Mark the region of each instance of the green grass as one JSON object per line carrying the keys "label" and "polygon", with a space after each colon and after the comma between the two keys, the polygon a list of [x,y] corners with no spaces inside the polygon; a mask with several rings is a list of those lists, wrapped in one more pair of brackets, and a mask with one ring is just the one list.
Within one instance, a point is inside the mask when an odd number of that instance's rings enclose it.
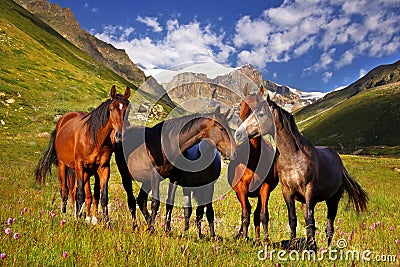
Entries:
{"label": "green grass", "polygon": [[[240,206],[232,190],[214,201],[217,239],[197,239],[192,218],[190,231],[182,236],[183,222],[183,209],[174,208],[172,235],[164,234],[162,228],[165,207],[162,203],[156,223],[156,232],[153,236],[147,232],[143,217],[138,212],[139,230],[132,232],[131,221],[119,175],[113,163],[110,185],[110,206],[111,228],[107,228],[100,224],[93,226],[73,217],[72,209],[69,204],[67,216],[59,213],[60,201],[57,178],[49,178],[47,186],[40,187],[35,184],[32,172],[39,155],[32,153],[30,157],[23,156],[13,164],[9,164],[7,159],[3,158],[0,164],[0,220],[1,224],[0,243],[0,252],[7,255],[0,263],[4,266],[130,266],[134,265],[147,266],[262,266],[268,263],[280,263],[287,266],[333,265],[327,258],[323,263],[303,261],[287,262],[276,260],[258,261],[257,252],[265,247],[253,244],[254,228],[250,227],[250,241],[235,240],[234,236],[240,223]],[[358,216],[348,207],[345,198],[340,202],[333,245],[342,237],[348,241],[348,249],[371,250],[376,255],[395,255],[400,260],[400,244],[396,245],[395,240],[400,238],[399,209],[400,173],[393,170],[400,167],[400,159],[351,156],[342,156],[349,171],[368,192],[370,198],[369,211]],[[272,194],[269,204],[270,218],[270,237],[274,243],[289,238],[286,209],[279,186]],[[324,234],[326,207],[321,203],[316,206],[315,216],[317,228],[316,236],[319,247],[326,250],[326,239]],[[305,237],[301,206],[297,204],[298,222],[298,236]],[[8,153],[13,157],[19,158],[24,149],[16,148]],[[20,239],[15,239],[4,232],[7,227],[20,235]],[[337,261],[335,266],[349,266],[351,262]],[[11,227],[5,223],[8,218],[16,218]],[[26,214],[20,215],[23,208],[27,208]],[[21,145],[28,150],[32,150],[31,146]],[[206,222],[203,233],[208,234]],[[67,221],[63,227],[60,223],[63,219]],[[52,210],[55,214],[54,218],[49,215]],[[68,258],[63,257],[64,252],[68,253]],[[348,240],[353,230],[355,234]],[[252,200],[253,208],[256,201]],[[139,188],[135,186],[136,194]]]}

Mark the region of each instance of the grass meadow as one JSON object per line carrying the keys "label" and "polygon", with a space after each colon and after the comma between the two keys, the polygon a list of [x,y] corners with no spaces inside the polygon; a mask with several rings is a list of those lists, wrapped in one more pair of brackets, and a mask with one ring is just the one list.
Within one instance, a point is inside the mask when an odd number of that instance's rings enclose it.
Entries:
{"label": "grass meadow", "polygon": [[[0,223],[1,227],[0,240],[1,266],[328,266],[382,266],[375,260],[386,259],[385,266],[398,266],[400,257],[400,206],[400,174],[397,170],[400,166],[400,159],[394,158],[350,156],[346,155],[342,156],[345,164],[349,171],[367,191],[370,198],[369,211],[357,216],[352,208],[348,208],[346,198],[340,202],[338,214],[335,224],[336,230],[331,249],[338,249],[335,262],[326,255],[323,261],[306,259],[290,260],[288,253],[279,259],[277,253],[264,254],[265,245],[253,243],[254,227],[250,227],[249,240],[238,240],[234,238],[240,224],[241,208],[232,190],[214,200],[217,239],[208,238],[208,224],[203,220],[205,238],[199,239],[195,231],[193,214],[190,231],[183,233],[183,209],[178,207],[174,209],[172,234],[166,235],[162,230],[166,205],[161,205],[157,222],[156,233],[151,235],[147,232],[143,216],[138,212],[139,230],[133,231],[124,191],[118,171],[113,163],[109,190],[111,227],[107,228],[101,223],[94,225],[88,224],[82,219],[75,219],[70,204],[66,215],[60,213],[60,197],[58,191],[58,179],[54,176],[49,178],[46,186],[38,186],[33,176],[33,170],[42,150],[48,142],[48,138],[34,138],[30,141],[17,136],[13,139],[3,137],[0,166]],[[269,204],[270,218],[270,237],[273,243],[289,238],[286,208],[279,187],[273,191]],[[317,227],[318,257],[327,246],[324,233],[326,212],[325,204],[321,203],[316,206],[315,216]],[[340,249],[336,246],[339,239],[345,239],[347,244],[341,251],[353,250],[362,251],[370,250],[369,261],[340,259]],[[304,220],[302,214],[301,205],[297,203],[298,217],[298,237],[305,237]],[[260,261],[258,255],[265,258]],[[255,206],[254,198],[251,203]],[[219,179],[226,179],[225,175]]]}

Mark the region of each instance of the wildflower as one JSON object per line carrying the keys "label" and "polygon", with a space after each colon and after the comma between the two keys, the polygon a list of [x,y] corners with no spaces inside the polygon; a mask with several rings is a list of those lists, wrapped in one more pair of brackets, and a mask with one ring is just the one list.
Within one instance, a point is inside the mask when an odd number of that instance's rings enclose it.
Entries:
{"label": "wildflower", "polygon": [[13,237],[15,239],[19,239],[20,237],[19,233],[17,232],[16,232]]}
{"label": "wildflower", "polygon": [[391,231],[395,230],[394,229],[393,226],[390,226],[389,229]]}
{"label": "wildflower", "polygon": [[26,213],[27,209],[27,207],[25,207],[21,210],[20,214],[23,215]]}
{"label": "wildflower", "polygon": [[60,225],[63,226],[65,225],[66,221],[67,220],[61,220]]}
{"label": "wildflower", "polygon": [[12,224],[15,220],[15,218],[8,218],[6,222],[7,225],[12,225]]}
{"label": "wildflower", "polygon": [[44,215],[45,211],[43,209],[40,211],[41,215]]}
{"label": "wildflower", "polygon": [[69,256],[68,252],[63,252],[63,258],[67,258]]}
{"label": "wildflower", "polygon": [[186,245],[181,245],[180,250],[181,248],[181,250],[183,253],[186,247],[184,246]]}
{"label": "wildflower", "polygon": [[0,259],[5,259],[7,255],[5,253],[1,253],[0,255]]}
{"label": "wildflower", "polygon": [[49,214],[51,217],[52,218],[56,215],[54,211],[55,210],[51,210],[49,213]]}
{"label": "wildflower", "polygon": [[379,221],[378,220],[377,225],[380,225],[381,223],[381,221]]}
{"label": "wildflower", "polygon": [[6,228],[5,231],[5,232],[7,235],[11,235],[12,234],[12,230],[10,228]]}
{"label": "wildflower", "polygon": [[371,226],[371,230],[374,230],[376,228],[377,224],[375,223]]}
{"label": "wildflower", "polygon": [[399,239],[396,239],[395,242],[397,244],[400,242]]}
{"label": "wildflower", "polygon": [[343,219],[339,218],[338,219],[337,223],[340,224],[341,224],[342,220]]}

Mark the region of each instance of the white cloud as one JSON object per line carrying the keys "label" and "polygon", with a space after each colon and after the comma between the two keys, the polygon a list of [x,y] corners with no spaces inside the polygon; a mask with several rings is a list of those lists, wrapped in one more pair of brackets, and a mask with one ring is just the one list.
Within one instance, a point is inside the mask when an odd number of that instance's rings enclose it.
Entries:
{"label": "white cloud", "polygon": [[324,72],[323,75],[322,79],[323,83],[328,83],[331,79],[333,75],[333,73],[331,72]]}
{"label": "white cloud", "polygon": [[236,33],[233,40],[234,44],[238,47],[242,47],[244,45],[249,45],[258,46],[267,42],[270,31],[271,30],[267,22],[260,19],[252,20],[249,16],[245,16],[240,18],[235,27]]}
{"label": "white cloud", "polygon": [[[96,36],[112,44],[117,47],[125,50],[133,62],[140,64],[147,68],[164,67],[168,67],[183,63],[198,61],[215,61],[221,63],[227,63],[228,57],[235,51],[233,47],[227,44],[223,41],[225,33],[223,32],[216,33],[212,31],[211,25],[202,26],[200,22],[194,21],[187,24],[180,24],[177,19],[167,21],[166,26],[167,31],[165,36],[160,39],[152,39],[148,36],[140,38],[127,39],[123,40],[108,32],[106,27],[105,32],[96,34]],[[119,26],[114,28],[119,29]]]}
{"label": "white cloud", "polygon": [[138,16],[136,20],[142,23],[143,23],[149,27],[153,28],[153,31],[156,32],[161,32],[163,29],[160,25],[157,18],[151,17],[144,17]]}
{"label": "white cloud", "polygon": [[361,68],[359,72],[359,78],[361,78],[366,75],[364,74],[367,74],[367,71],[363,68]]}

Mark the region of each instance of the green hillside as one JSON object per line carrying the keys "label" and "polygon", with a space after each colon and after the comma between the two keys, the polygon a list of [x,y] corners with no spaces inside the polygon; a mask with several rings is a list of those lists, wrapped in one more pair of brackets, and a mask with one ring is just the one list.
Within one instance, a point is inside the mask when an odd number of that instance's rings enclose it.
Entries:
{"label": "green hillside", "polygon": [[375,68],[368,73],[366,75],[342,90],[335,91],[328,94],[323,98],[317,101],[311,105],[307,106],[300,110],[296,111],[295,115],[297,120],[301,121],[306,119],[319,113],[329,109],[342,102],[358,94],[369,90],[382,85],[399,82],[400,80],[400,61],[395,62],[395,63],[387,65],[382,65]]}
{"label": "green hillside", "polygon": [[[49,138],[37,137],[44,132],[50,132],[55,126],[54,117],[72,110],[90,110],[97,106],[107,98],[112,85],[116,83],[118,92],[123,92],[126,86],[136,89],[139,84],[131,84],[107,68],[101,63],[94,60],[66,40],[49,26],[12,1],[8,0],[0,0],[0,124],[0,147],[1,145],[0,159],[5,159],[13,162],[22,157],[31,160],[38,157],[37,152],[41,151]],[[135,94],[134,101],[140,101],[145,97],[141,95]]]}
{"label": "green hillside", "polygon": [[400,143],[400,82],[377,87],[361,92],[347,100],[335,106],[329,110],[302,121],[298,120],[298,125],[303,134],[311,140],[315,145],[324,145],[335,146],[341,142],[345,147],[366,146],[378,146],[382,145],[391,146],[398,146]]}

